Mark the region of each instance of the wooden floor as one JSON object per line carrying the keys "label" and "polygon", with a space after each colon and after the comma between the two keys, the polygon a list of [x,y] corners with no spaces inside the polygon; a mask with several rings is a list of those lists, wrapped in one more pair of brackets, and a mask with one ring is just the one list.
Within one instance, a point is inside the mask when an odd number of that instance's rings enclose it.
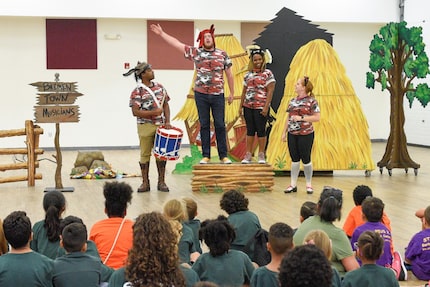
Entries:
{"label": "wooden floor", "polygon": [[[394,169],[390,177],[385,169],[381,175],[378,169],[371,172],[371,177],[365,177],[364,170],[334,171],[333,176],[315,176],[313,182],[315,193],[311,195],[306,195],[304,177],[299,179],[299,191],[295,194],[284,194],[283,189],[289,184],[289,177],[275,177],[275,185],[272,192],[260,193],[247,193],[250,203],[249,208],[258,215],[264,228],[268,228],[272,223],[283,221],[294,227],[299,226],[299,208],[305,200],[317,201],[323,186],[328,185],[344,190],[343,218],[337,225],[341,227],[345,216],[353,206],[352,191],[356,185],[365,184],[372,188],[374,194],[385,202],[385,210],[391,220],[395,248],[402,254],[411,237],[422,228],[420,222],[413,214],[419,208],[430,205],[430,149],[421,147],[409,147],[409,153],[412,159],[421,165],[417,177],[411,169],[408,174],[402,169]],[[133,218],[144,212],[161,209],[164,202],[169,199],[187,196],[193,198],[198,202],[200,219],[213,218],[224,212],[219,208],[220,193],[200,193],[191,191],[191,175],[183,175],[171,174],[177,162],[167,162],[167,183],[171,190],[169,193],[156,192],[157,172],[152,158],[150,175],[153,191],[146,193],[134,193],[131,205],[128,210],[128,217]],[[45,188],[55,186],[54,176],[56,164],[51,162],[53,151],[42,154],[38,172],[42,173],[44,179],[36,181],[35,187],[27,187],[27,182],[20,182],[0,184],[0,217],[3,218],[13,210],[25,210],[34,223],[43,218],[42,200]],[[62,180],[64,187],[74,187],[75,192],[65,193],[67,201],[66,215],[75,215],[81,217],[89,228],[97,221],[105,217],[102,187],[106,180],[69,179],[69,175],[77,155],[77,151],[63,151]],[[140,152],[136,149],[128,150],[102,150],[106,161],[111,164],[113,169],[131,174],[140,172],[138,162]],[[372,146],[375,163],[381,159],[385,149],[385,143],[374,143]],[[121,179],[137,189],[141,181],[140,176]],[[23,171],[9,171],[0,173],[1,177],[26,173]],[[1,156],[0,163],[13,163],[12,156]],[[189,149],[182,147],[181,156],[190,155]],[[418,285],[416,281],[400,283],[404,286]]]}

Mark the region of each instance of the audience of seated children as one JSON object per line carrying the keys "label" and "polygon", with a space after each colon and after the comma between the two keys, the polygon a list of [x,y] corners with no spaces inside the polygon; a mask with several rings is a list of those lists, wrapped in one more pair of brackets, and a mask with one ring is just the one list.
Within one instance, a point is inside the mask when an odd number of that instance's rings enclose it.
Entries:
{"label": "audience of seated children", "polygon": [[380,234],[384,241],[384,246],[383,253],[376,262],[377,265],[392,268],[395,273],[398,280],[404,281],[407,277],[407,271],[404,265],[401,257],[399,253],[394,251],[392,240],[392,235],[389,229],[382,223],[382,219],[384,207],[384,204],[381,199],[374,197],[368,197],[362,201],[362,210],[364,223],[356,228],[351,238],[351,246],[356,251],[356,246],[359,237],[363,232],[368,230],[376,232]]}
{"label": "audience of seated children", "polygon": [[61,218],[66,206],[66,201],[64,195],[57,190],[46,192],[43,198],[43,206],[45,213],[45,219],[35,223],[33,227],[33,239],[30,243],[31,249],[40,253],[52,259],[56,258],[59,245],[61,232],[60,229]]}
{"label": "audience of seated children", "polygon": [[[321,249],[329,261],[331,258],[332,252],[332,248],[330,239],[327,234],[322,230],[315,230],[311,231],[305,236],[303,244],[312,244]],[[333,274],[332,278],[332,282],[331,286],[334,287],[340,287],[341,285],[341,279],[339,274],[337,270],[333,265],[332,267]]]}
{"label": "audience of seated children", "polygon": [[64,227],[61,237],[60,244],[66,251],[66,255],[56,258],[54,265],[52,276],[54,286],[59,287],[92,286],[97,287],[103,282],[108,282],[111,275],[114,270],[101,263],[100,258],[92,256],[86,253],[88,232],[85,225],[81,223],[71,223]]}
{"label": "audience of seated children", "polygon": [[359,265],[355,257],[349,240],[344,231],[340,228],[334,225],[333,222],[341,218],[342,201],[343,199],[341,190],[331,187],[324,187],[317,204],[317,215],[310,217],[300,225],[294,235],[293,239],[296,246],[303,244],[304,239],[307,233],[316,229],[320,229],[326,232],[332,242],[332,255],[331,259],[332,263],[336,268],[341,276],[346,272],[359,268]]}
{"label": "audience of seated children", "polygon": [[181,263],[185,263],[190,264],[195,261],[200,254],[196,250],[194,244],[194,238],[192,229],[183,223],[186,219],[185,204],[180,201],[176,199],[172,199],[164,203],[163,209],[163,214],[167,219],[179,222],[182,226],[181,237],[179,241],[178,248],[179,256]]}
{"label": "audience of seated children", "polygon": [[[179,259],[177,249],[177,236],[174,232],[168,220],[161,213],[155,212],[140,214],[133,226],[133,243],[129,253],[126,266],[115,271],[112,275],[109,281],[109,287],[116,287],[131,286],[136,287],[159,286],[185,286],[185,279],[179,267]],[[125,282],[129,282],[126,286]]]}
{"label": "audience of seated children", "polygon": [[410,241],[406,249],[405,254],[405,259],[407,263],[411,265],[412,272],[418,279],[427,281],[430,280],[430,205],[423,211],[422,222],[422,230],[414,235]]}
{"label": "audience of seated children", "polygon": [[372,287],[376,286],[381,287],[391,287],[400,286],[393,271],[389,269],[376,264],[377,261],[383,252],[384,246],[384,240],[379,233],[372,231],[364,231],[358,239],[358,248],[356,254],[360,259],[363,265],[358,269],[346,273],[342,281],[342,287]]}
{"label": "audience of seated children", "polygon": [[[72,223],[79,223],[84,224],[82,219],[78,217],[70,215],[66,217],[61,221],[60,226],[60,230],[61,234],[66,226]],[[89,255],[93,256],[100,259],[100,256],[98,252],[97,247],[93,241],[89,240],[87,240],[87,245],[86,250],[85,252]],[[66,254],[66,250],[60,245],[57,254],[57,258],[62,256]]]}
{"label": "audience of seated children", "polygon": [[108,218],[99,221],[94,224],[91,229],[89,239],[95,243],[101,259],[104,264],[112,268],[117,269],[124,266],[128,255],[128,252],[132,245],[133,231],[132,232],[133,220],[126,219],[128,203],[129,205],[131,202],[133,189],[126,182],[120,182],[115,181],[105,183],[103,189],[103,194],[105,198],[105,212]]}
{"label": "audience of seated children", "polygon": [[303,245],[301,246],[297,246],[292,250],[286,254],[281,263],[279,274],[280,287],[330,287],[332,279],[332,268],[330,262],[319,248],[313,245]]}
{"label": "audience of seated children", "polygon": [[197,214],[198,214],[197,209],[197,202],[191,198],[187,197],[186,197],[182,199],[185,202],[187,215],[188,215],[188,219],[183,222],[186,226],[190,227],[193,232],[194,246],[197,252],[201,254],[202,253],[201,244],[199,240],[199,231],[201,224],[200,220],[196,218]]}
{"label": "audience of seated children", "polygon": [[289,225],[284,223],[279,222],[272,225],[269,229],[269,240],[267,244],[267,248],[271,255],[271,261],[268,265],[257,268],[253,273],[251,280],[251,287],[278,287],[279,283],[278,279],[279,269],[282,259],[287,252],[293,248],[293,230]]}
{"label": "audience of seated children", "polygon": [[[243,251],[244,248],[250,239],[252,239],[259,229],[261,229],[261,225],[259,220],[256,214],[248,210],[249,201],[241,191],[235,190],[230,190],[224,193],[220,201],[220,205],[221,209],[228,213],[228,221],[233,227],[235,231],[236,236],[235,240],[231,243],[231,249],[239,250]],[[253,254],[248,254],[251,259]]]}
{"label": "audience of seated children", "polygon": [[52,276],[53,260],[37,252],[34,252],[30,247],[30,242],[32,238],[32,228],[30,220],[23,211],[14,211],[4,219],[3,226],[5,237],[11,247],[10,252],[0,256],[0,286],[39,286],[48,287],[52,286]]}
{"label": "audience of seated children", "polygon": [[208,281],[213,282],[221,286],[237,287],[241,287],[245,284],[249,284],[250,279],[254,271],[254,266],[248,256],[241,251],[230,249],[231,242],[235,239],[235,232],[233,227],[224,216],[218,216],[218,218],[213,220],[206,220],[202,222],[201,228],[199,233],[199,237],[209,247],[209,252],[201,254],[192,267],[199,276],[201,281]]}
{"label": "audience of seated children", "polygon": [[[351,209],[349,213],[344,222],[343,229],[350,239],[355,229],[355,228],[363,224],[364,222],[362,214],[362,209],[361,205],[363,201],[366,197],[372,197],[373,195],[372,191],[369,186],[365,185],[357,185],[353,192],[353,198],[355,207]],[[384,211],[382,219],[382,223],[391,231],[390,221],[388,217]]]}

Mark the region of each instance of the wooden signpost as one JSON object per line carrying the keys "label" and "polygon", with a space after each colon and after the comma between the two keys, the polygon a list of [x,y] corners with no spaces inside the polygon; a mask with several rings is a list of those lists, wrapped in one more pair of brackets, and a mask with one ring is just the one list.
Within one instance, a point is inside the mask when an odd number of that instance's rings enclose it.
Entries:
{"label": "wooden signpost", "polygon": [[55,188],[46,188],[45,192],[53,190],[58,190],[62,192],[70,192],[74,191],[74,187],[63,187],[61,175],[62,161],[62,157],[59,142],[60,127],[59,124],[63,122],[79,122],[79,106],[73,105],[78,97],[83,95],[76,91],[77,87],[77,82],[59,82],[59,73],[55,73],[55,82],[37,82],[29,84],[38,88],[37,106],[34,107],[35,111],[35,119],[36,123],[56,123],[56,131],[54,141],[56,151],[56,155],[54,157],[56,160],[57,166],[55,174]]}

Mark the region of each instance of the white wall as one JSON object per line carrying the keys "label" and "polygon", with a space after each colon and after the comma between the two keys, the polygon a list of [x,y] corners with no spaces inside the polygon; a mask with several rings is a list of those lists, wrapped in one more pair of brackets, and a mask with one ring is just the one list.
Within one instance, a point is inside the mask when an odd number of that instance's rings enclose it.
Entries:
{"label": "white wall", "polygon": [[[256,5],[249,2],[237,1],[223,2],[225,10],[221,13],[205,10],[205,13],[192,13],[204,8],[189,8],[191,0],[181,2],[184,13],[176,11],[174,16],[169,16],[172,10],[178,9],[176,1],[168,1],[170,4],[157,9],[130,9],[134,1],[123,1],[124,5],[119,8],[116,3],[109,4],[109,9],[100,6],[92,7],[89,1],[83,10],[79,0],[73,6],[59,5],[57,1],[1,1],[0,6],[0,15],[21,15],[26,17],[0,17],[0,61],[2,65],[0,72],[0,80],[2,84],[0,121],[3,129],[14,129],[24,127],[24,120],[33,119],[33,107],[36,102],[36,88],[27,84],[37,81],[54,81],[54,73],[59,72],[61,81],[78,81],[78,91],[85,94],[75,102],[80,106],[81,118],[80,123],[61,123],[60,146],[65,147],[136,146],[137,140],[135,120],[128,106],[128,97],[134,85],[133,77],[122,77],[124,63],[128,62],[132,65],[138,60],[145,60],[147,56],[146,41],[146,16],[150,15],[150,19],[194,19],[196,28],[207,28],[210,24],[215,23],[217,33],[232,33],[240,40],[240,21],[269,21],[284,6],[296,11],[300,15],[334,34],[334,48],[338,53],[354,86],[369,124],[370,135],[372,139],[387,139],[389,131],[389,96],[378,87],[374,90],[365,89],[365,74],[368,70],[369,51],[368,47],[372,38],[387,21],[398,21],[398,1],[390,0],[371,1],[319,1],[304,0],[286,1],[269,0],[273,5],[266,4],[258,9],[258,13],[254,13]],[[45,16],[84,17],[97,17],[97,13],[110,18],[99,17],[97,21],[98,53],[98,70],[46,70]],[[172,118],[180,110],[190,87],[193,71],[155,70],[157,80],[165,85],[171,97]],[[45,131],[40,143],[41,147],[54,147],[55,124],[41,124]],[[6,140],[0,139],[0,145],[4,147],[24,146],[23,139],[11,138]],[[104,40],[103,34],[121,33],[121,41]],[[430,122],[428,108],[419,119],[425,118],[425,123]],[[424,134],[424,125],[419,125],[416,134]],[[163,5],[163,1],[152,1],[147,5]],[[421,144],[430,145],[430,139],[424,138],[416,141],[425,140]],[[176,126],[183,128],[183,122],[172,122]],[[141,14],[140,19],[133,19],[136,13]],[[209,17],[215,17],[224,19],[215,21]],[[188,143],[188,138],[184,135],[184,143]],[[236,12],[234,17],[230,11]]]}
{"label": "white wall", "polygon": [[79,17],[102,18],[119,18],[203,20],[258,21],[269,21],[283,7],[287,7],[314,21],[327,22],[388,22],[398,18],[398,0],[361,0],[357,1],[347,0],[326,0],[322,1],[312,0],[267,0],[263,1],[249,0],[218,0],[214,2],[204,2],[196,0],[159,0],[155,1],[129,0],[103,2],[99,1],[77,0],[72,1],[64,0],[19,0],[7,1],[0,1],[0,16],[29,16],[52,17]]}
{"label": "white wall", "polygon": [[[430,104],[425,108],[415,99],[411,109],[409,106],[409,102],[405,99],[404,107],[405,113],[405,126],[404,126],[408,142],[416,144],[430,146]],[[428,57],[430,57],[430,16],[428,12],[430,8],[430,2],[425,0],[406,0],[405,11],[404,17],[409,26],[421,26],[423,29],[423,41],[427,44],[425,50]],[[417,81],[413,81],[415,85],[420,82],[427,82],[430,87],[430,76],[426,79]]]}

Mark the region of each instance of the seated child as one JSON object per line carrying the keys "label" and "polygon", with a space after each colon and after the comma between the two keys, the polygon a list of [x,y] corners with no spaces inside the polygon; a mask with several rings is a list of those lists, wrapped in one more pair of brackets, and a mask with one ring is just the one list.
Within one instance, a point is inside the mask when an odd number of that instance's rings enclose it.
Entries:
{"label": "seated child", "polygon": [[311,244],[307,245],[302,245],[296,247],[286,254],[281,263],[279,274],[280,287],[330,287],[332,279],[332,268],[330,263],[323,252],[317,247]]}
{"label": "seated child", "polygon": [[[313,202],[309,201],[307,201],[303,203],[300,210],[300,217],[299,219],[300,223],[301,223],[311,216],[314,216],[317,212],[317,204]],[[295,233],[297,229],[296,227],[293,231]]]}
{"label": "seated child", "polygon": [[281,263],[283,257],[287,252],[293,248],[293,232],[292,228],[288,225],[284,223],[279,222],[272,225],[269,230],[269,241],[267,244],[267,248],[271,255],[271,260],[269,264],[265,266],[260,267],[255,270],[251,278],[251,287],[279,287],[278,279],[279,267]]}
{"label": "seated child", "polygon": [[89,255],[85,252],[87,247],[87,238],[88,234],[85,225],[81,223],[71,223],[64,228],[61,237],[60,244],[66,251],[66,255],[56,258],[54,265],[52,276],[53,276],[53,285],[61,287],[74,286],[98,286],[103,282],[108,282],[109,279],[114,270],[102,264],[100,258]]}
{"label": "seated child", "polygon": [[222,286],[241,287],[245,284],[249,284],[250,279],[254,271],[254,266],[248,256],[241,251],[230,249],[231,242],[235,239],[235,232],[233,228],[224,216],[220,216],[216,219],[212,220],[205,220],[202,224],[199,234],[199,238],[205,242],[209,249],[209,253],[203,253],[196,261],[191,268],[196,271],[201,281],[210,281]]}
{"label": "seated child", "polygon": [[418,279],[423,280],[430,280],[430,245],[429,241],[430,235],[430,205],[424,210],[424,215],[422,219],[423,229],[412,237],[405,252],[405,259],[407,263],[411,264],[411,268],[413,273]]}
{"label": "seated child", "polygon": [[188,215],[188,220],[183,221],[183,224],[189,227],[190,227],[193,232],[194,238],[194,246],[197,252],[201,254],[202,252],[201,245],[199,239],[199,231],[201,224],[200,220],[196,218],[197,214],[197,202],[191,198],[187,197],[182,199],[185,202],[187,215]]}
{"label": "seated child", "polygon": [[[220,201],[220,205],[221,209],[228,213],[228,221],[233,227],[235,231],[236,236],[234,240],[231,244],[231,249],[239,250],[243,251],[246,245],[255,235],[261,228],[261,225],[257,216],[257,215],[248,209],[249,200],[245,196],[243,193],[237,190],[230,190],[224,193]],[[253,258],[253,254],[250,252],[248,257]]]}
{"label": "seated child", "polygon": [[[330,260],[332,255],[332,250],[331,241],[327,233],[322,230],[317,229],[317,230],[310,231],[305,237],[304,240],[303,244],[312,244],[321,249],[326,256],[328,260]],[[332,282],[331,286],[334,287],[340,287],[341,285],[341,279],[339,274],[337,270],[333,265],[332,267],[333,274],[332,277]]]}
{"label": "seated child", "polygon": [[[363,224],[364,222],[362,215],[362,210],[361,205],[363,201],[366,197],[373,196],[372,191],[369,186],[363,185],[358,185],[353,192],[353,197],[355,206],[349,213],[347,217],[344,222],[343,229],[350,239],[356,227]],[[391,232],[391,227],[389,218],[384,212],[383,215],[382,222]]]}
{"label": "seated child", "polygon": [[192,229],[183,223],[186,219],[185,204],[177,199],[171,199],[164,203],[163,210],[163,214],[168,220],[172,220],[178,222],[182,227],[181,233],[182,233],[178,246],[179,257],[181,263],[191,264],[191,261],[195,261],[195,259],[201,254],[196,251],[194,244],[194,238]]}
{"label": "seated child", "polygon": [[30,220],[23,211],[14,211],[4,219],[3,226],[5,237],[11,247],[10,252],[0,256],[0,286],[52,286],[52,276],[53,260],[37,252],[34,252],[30,247],[30,242],[32,238],[32,226]]}
{"label": "seated child", "polygon": [[364,231],[358,239],[358,243],[357,256],[361,259],[362,265],[360,268],[346,273],[342,281],[342,287],[351,287],[356,286],[365,287],[378,286],[383,287],[385,286],[390,287],[399,286],[399,284],[394,273],[390,269],[377,265],[376,262],[380,257],[383,252],[384,244],[384,240],[379,233],[372,231]]}
{"label": "seated child", "polygon": [[[66,217],[61,221],[60,226],[60,230],[61,234],[62,232],[66,226],[72,223],[79,223],[84,224],[81,218],[74,216],[71,215]],[[87,240],[87,246],[86,253],[90,255],[95,257],[100,258],[97,248],[94,242],[90,240]],[[57,257],[60,257],[66,254],[66,253],[65,249],[61,246],[59,246],[57,253]]]}
{"label": "seated child", "polygon": [[357,247],[356,247],[359,236],[365,231],[370,230],[379,233],[383,239],[384,243],[384,247],[383,252],[376,262],[377,265],[392,268],[396,275],[396,278],[400,280],[406,280],[407,272],[405,268],[401,257],[399,253],[394,251],[391,232],[381,221],[383,216],[384,204],[381,199],[374,197],[368,197],[362,201],[362,212],[365,223],[356,228],[351,238],[351,247],[356,251]]}

